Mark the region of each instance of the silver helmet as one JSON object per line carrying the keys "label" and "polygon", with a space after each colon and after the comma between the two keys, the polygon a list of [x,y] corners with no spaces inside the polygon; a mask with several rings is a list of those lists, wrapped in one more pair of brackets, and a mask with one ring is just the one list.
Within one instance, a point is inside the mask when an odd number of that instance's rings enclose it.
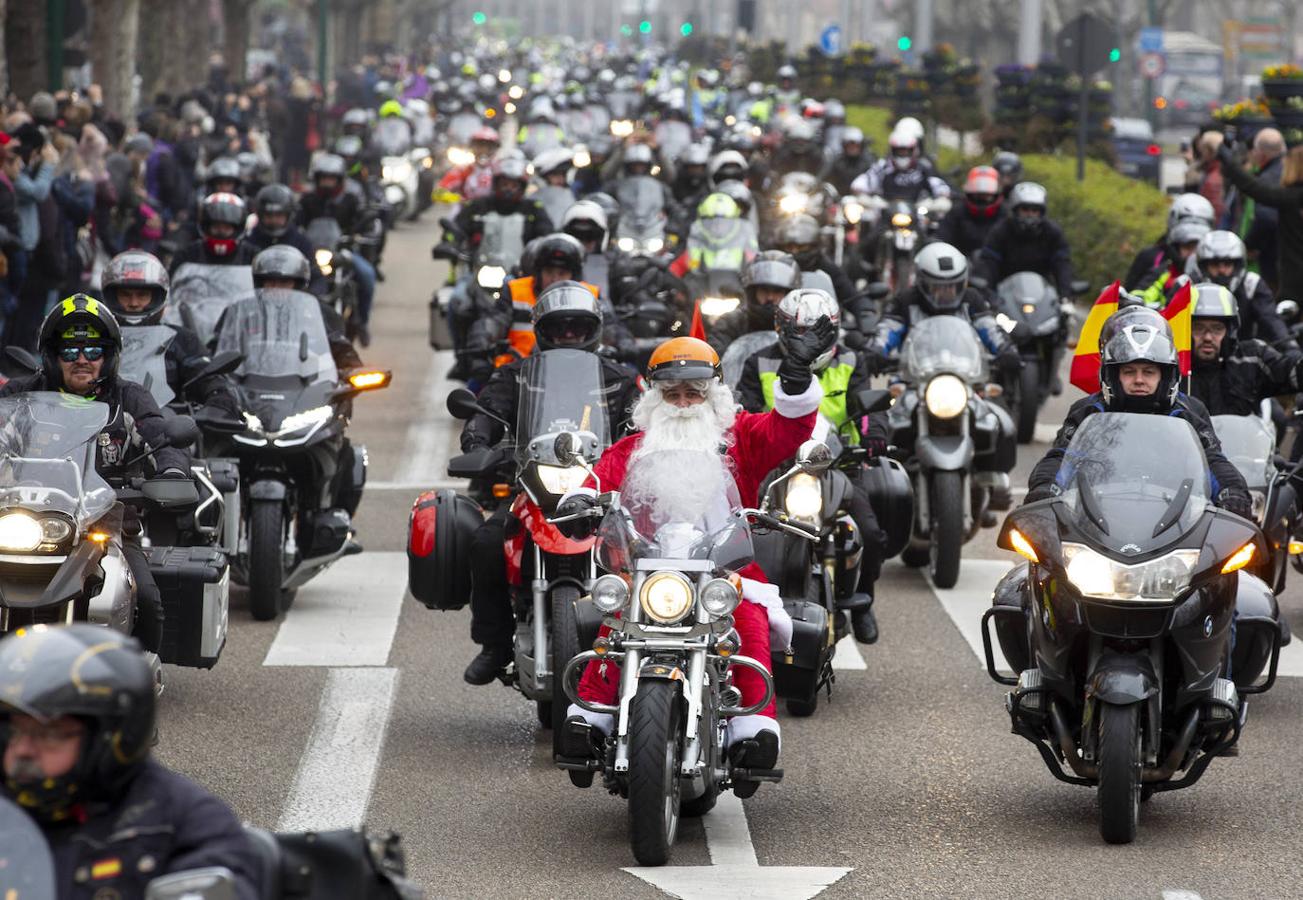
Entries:
{"label": "silver helmet", "polygon": [[[816,324],[820,318],[827,317],[835,327],[840,324],[840,307],[835,298],[825,291],[817,289],[799,288],[789,292],[779,303],[775,315],[775,325],[780,345],[786,353],[786,339],[789,334],[800,333]],[[828,366],[837,351],[837,333],[834,332],[827,347],[823,349],[811,364],[813,371],[820,371]]]}
{"label": "silver helmet", "polygon": [[531,311],[531,319],[539,350],[562,349],[594,350],[600,341],[602,332],[602,316],[597,297],[584,285],[575,281],[561,281],[551,285],[539,295]]}
{"label": "silver helmet", "polygon": [[[1244,280],[1246,269],[1246,249],[1242,240],[1232,232],[1224,230],[1207,231],[1201,238],[1193,254],[1187,261],[1187,273],[1196,282],[1206,281],[1222,285],[1237,294]],[[1208,265],[1214,262],[1229,262],[1234,265],[1230,274],[1214,276],[1208,272]]]}

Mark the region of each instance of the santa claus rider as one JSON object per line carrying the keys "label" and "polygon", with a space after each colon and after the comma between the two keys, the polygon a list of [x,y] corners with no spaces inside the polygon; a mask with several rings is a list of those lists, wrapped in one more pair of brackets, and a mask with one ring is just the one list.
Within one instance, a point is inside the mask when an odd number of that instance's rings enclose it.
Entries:
{"label": "santa claus rider", "polygon": [[[811,375],[811,363],[826,344],[834,327],[826,317],[796,337],[780,368],[773,409],[759,415],[740,410],[729,387],[722,380],[719,356],[706,342],[690,337],[673,338],[660,345],[649,358],[649,387],[633,409],[631,421],[637,432],[610,446],[593,468],[604,490],[647,490],[641,484],[651,475],[653,492],[672,494],[686,480],[673,473],[643,471],[656,466],[656,459],[683,458],[666,450],[721,454],[723,476],[733,478],[742,504],[755,507],[762,479],[782,462],[794,456],[802,442],[811,436],[822,391]],[[770,668],[771,632],[779,646],[786,646],[791,636],[791,620],[783,609],[776,586],[768,584],[760,567],[753,562],[741,570],[744,600],[733,614],[742,653]],[[775,768],[781,735],[772,700],[759,714],[732,717],[726,736],[734,766],[761,769]],[[571,704],[563,744],[566,756],[597,757],[614,724],[612,715],[595,713]],[[589,663],[577,689],[584,700],[613,705],[618,702],[619,669],[614,663]],[[743,707],[758,702],[766,692],[762,677],[741,665],[732,669]],[[591,485],[563,499],[557,510],[557,518],[590,511],[598,504]],[[590,515],[559,524],[572,537],[587,536],[598,520]],[[735,784],[735,793],[742,798],[752,795],[760,783],[752,781]]]}

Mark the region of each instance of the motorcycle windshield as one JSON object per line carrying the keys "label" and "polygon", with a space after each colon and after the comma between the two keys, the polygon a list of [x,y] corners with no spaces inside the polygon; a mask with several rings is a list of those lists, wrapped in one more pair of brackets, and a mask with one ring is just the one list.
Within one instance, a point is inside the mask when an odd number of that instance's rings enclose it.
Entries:
{"label": "motorcycle windshield", "polygon": [[690,126],[685,122],[674,120],[657,123],[654,132],[658,147],[666,159],[676,159],[692,142],[692,131]]}
{"label": "motorcycle windshield", "polygon": [[737,570],[752,561],[754,554],[749,526],[740,511],[743,507],[735,483],[722,455],[695,451],[655,451],[630,461],[617,503],[607,512],[597,533],[598,562],[609,572],[630,572],[639,558],[710,560],[716,569]]}
{"label": "motorcycle windshield", "polygon": [[541,203],[548,214],[550,220],[555,224],[561,223],[565,213],[575,202],[574,194],[569,188],[551,185],[547,185],[539,189],[534,195],[534,199]]}
{"label": "motorcycle windshield", "polygon": [[941,315],[925,318],[912,326],[904,342],[900,355],[902,376],[907,382],[920,384],[939,374],[946,373],[955,375],[970,383],[986,379],[986,362],[979,339],[971,324],[960,316]]}
{"label": "motorcycle windshield", "polygon": [[472,135],[481,126],[481,121],[478,115],[470,113],[460,113],[452,117],[448,127],[448,140],[451,145],[458,146],[465,146],[470,143]]}
{"label": "motorcycle windshield", "polygon": [[334,251],[342,239],[342,230],[337,220],[331,217],[318,217],[309,222],[305,231],[306,236],[314,249],[325,249]]}
{"label": "motorcycle windshield", "polygon": [[1276,441],[1275,429],[1272,424],[1257,416],[1219,415],[1211,418],[1224,455],[1240,472],[1250,488],[1263,488],[1271,481],[1272,459]]}
{"label": "motorcycle windshield", "polygon": [[373,146],[385,156],[403,156],[409,152],[411,145],[411,129],[404,120],[387,118],[377,122],[372,138]]}
{"label": "motorcycle windshield", "polygon": [[1056,481],[1064,492],[1062,496],[1072,516],[1104,546],[1116,552],[1129,555],[1148,553],[1170,544],[1196,523],[1210,502],[1210,483],[1201,443],[1189,422],[1177,417],[1121,413],[1098,413],[1087,418],[1075,433],[1064,455]]}
{"label": "motorcycle windshield", "polygon": [[82,529],[109,511],[117,496],[96,470],[97,438],[109,420],[110,408],[108,404],[54,392],[33,392],[0,399],[0,510],[24,509],[39,514],[58,513],[70,518]]}
{"label": "motorcycle windshield", "polygon": [[236,377],[243,380],[253,377],[282,380],[293,379],[302,385],[337,382],[338,378],[319,301],[313,295],[298,291],[281,289],[262,289],[255,296],[237,303],[226,314],[218,340],[217,352],[231,351],[243,354],[244,360],[236,371]]}
{"label": "motorcycle windshield", "polygon": [[664,193],[660,182],[648,175],[637,175],[624,178],[618,185],[616,198],[620,207],[619,230],[622,236],[640,237],[650,233],[659,234],[664,213]]}
{"label": "motorcycle windshield", "polygon": [[1056,299],[1056,293],[1043,276],[1034,272],[1018,272],[999,282],[997,290],[998,296],[1003,305],[1010,304],[1035,304],[1043,301]]}
{"label": "motorcycle windshield", "polygon": [[721,360],[721,365],[724,381],[736,391],[746,361],[751,355],[776,343],[778,335],[772,329],[745,334],[730,343]]}
{"label": "motorcycle windshield", "polygon": [[[573,433],[578,439],[577,449],[592,464],[609,444],[610,439],[600,359],[595,354],[580,350],[555,349],[537,353],[525,359],[519,378],[516,454],[520,468],[531,462],[549,466],[560,466],[554,449],[557,436],[563,432]],[[576,466],[574,488],[582,483],[587,474]]]}
{"label": "motorcycle windshield", "polygon": [[476,263],[478,267],[497,266],[509,271],[515,268],[523,251],[524,245],[524,234],[526,222],[523,213],[514,213],[507,215],[502,215],[496,212],[491,212],[484,216],[482,236],[476,252]]}
{"label": "motorcycle windshield", "polygon": [[632,91],[623,90],[613,92],[608,96],[607,103],[612,119],[628,120],[636,117],[640,100],[639,93]]}
{"label": "motorcycle windshield", "polygon": [[141,385],[149,391],[160,408],[167,406],[176,397],[167,379],[166,352],[176,335],[175,329],[165,325],[127,327],[121,328],[122,348],[119,366],[119,375],[123,378]]}
{"label": "motorcycle windshield", "polygon": [[212,338],[221,315],[229,306],[252,297],[254,290],[251,266],[219,265],[183,263],[172,278],[169,303],[164,321],[185,326],[196,332],[203,344],[207,345]]}
{"label": "motorcycle windshield", "polygon": [[56,896],[53,861],[48,844],[41,831],[30,816],[15,804],[0,797],[0,897],[22,900],[29,898],[48,898]]}

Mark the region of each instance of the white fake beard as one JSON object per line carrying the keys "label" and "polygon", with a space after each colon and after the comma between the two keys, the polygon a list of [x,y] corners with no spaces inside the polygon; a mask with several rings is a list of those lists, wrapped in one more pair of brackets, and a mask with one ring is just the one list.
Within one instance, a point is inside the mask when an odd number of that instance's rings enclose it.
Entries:
{"label": "white fake beard", "polygon": [[653,387],[641,397],[632,412],[631,419],[634,427],[643,432],[643,438],[634,455],[634,460],[649,453],[668,450],[701,452],[715,454],[730,441],[729,431],[736,420],[736,406],[731,390],[719,381],[692,383],[706,391],[706,401],[691,406],[678,407],[666,402],[658,388]]}

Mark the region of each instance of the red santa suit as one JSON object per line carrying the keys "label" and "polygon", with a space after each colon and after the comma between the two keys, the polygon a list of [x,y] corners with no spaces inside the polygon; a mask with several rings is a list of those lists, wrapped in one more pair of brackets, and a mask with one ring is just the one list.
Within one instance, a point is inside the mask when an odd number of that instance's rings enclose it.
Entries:
{"label": "red santa suit", "polygon": [[458,193],[466,200],[472,200],[490,196],[492,192],[493,167],[491,163],[481,164],[477,162],[466,166],[456,167],[449,170],[440,181],[439,186],[442,190]]}
{"label": "red santa suit", "polygon": [[[808,390],[796,397],[788,396],[776,384],[774,409],[764,413],[739,412],[730,433],[731,443],[727,451],[728,464],[743,504],[756,506],[761,481],[782,462],[794,456],[802,443],[812,435],[822,394],[818,381],[812,379]],[[744,599],[733,614],[742,652],[770,670],[770,621],[765,607],[746,596],[751,592],[744,588]],[[618,698],[619,666],[609,661],[594,661],[588,664],[577,688],[581,699],[615,706]],[[607,449],[593,468],[604,490],[620,490],[632,455],[642,441],[642,433],[627,436]],[[756,671],[740,666],[734,668],[734,683],[741,693],[743,707],[763,699],[765,682]],[[753,561],[737,573],[768,588],[763,571]],[[775,719],[775,705],[772,700],[760,714]],[[605,636],[610,630],[603,625],[600,633]]]}

